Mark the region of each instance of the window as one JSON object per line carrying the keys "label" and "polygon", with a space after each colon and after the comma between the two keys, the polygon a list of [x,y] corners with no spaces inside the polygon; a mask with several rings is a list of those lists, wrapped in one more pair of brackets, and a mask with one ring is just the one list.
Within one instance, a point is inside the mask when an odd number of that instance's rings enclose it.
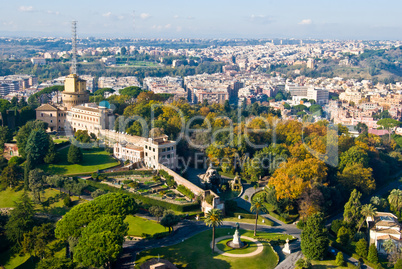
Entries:
{"label": "window", "polygon": [[52,123],[52,120],[49,121]]}
{"label": "window", "polygon": [[41,113],[41,117],[43,117],[43,113]]}

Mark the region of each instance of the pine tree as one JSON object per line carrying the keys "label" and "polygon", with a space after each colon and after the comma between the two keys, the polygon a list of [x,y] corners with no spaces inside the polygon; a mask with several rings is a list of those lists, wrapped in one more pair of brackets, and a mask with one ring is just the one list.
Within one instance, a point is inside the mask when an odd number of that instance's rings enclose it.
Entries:
{"label": "pine tree", "polygon": [[71,163],[76,164],[81,162],[83,157],[82,153],[80,148],[75,146],[76,145],[71,145],[69,149],[67,159],[69,163]]}
{"label": "pine tree", "polygon": [[369,248],[367,259],[370,262],[376,264],[378,263],[378,256],[377,249],[375,245],[376,244],[371,244]]}
{"label": "pine tree", "polygon": [[329,242],[327,236],[327,231],[324,225],[323,213],[316,213],[307,219],[307,221],[301,235],[301,247],[302,251],[306,258],[313,260],[318,260],[324,257],[328,247]]}
{"label": "pine tree", "polygon": [[345,246],[349,243],[350,237],[349,238],[349,233],[348,229],[343,226],[338,230],[336,242],[342,244],[344,246]]}
{"label": "pine tree", "polygon": [[341,267],[345,266],[345,262],[344,257],[342,252],[338,252],[338,253],[336,257],[336,265]]}
{"label": "pine tree", "polygon": [[358,255],[364,258],[368,257],[367,256],[367,241],[363,238],[359,240],[356,244],[356,248],[355,250]]}
{"label": "pine tree", "polygon": [[348,201],[345,205],[344,210],[344,221],[354,226],[356,226],[361,218],[361,212],[360,214],[361,204],[360,199],[362,195],[362,194],[355,189],[356,190],[353,190]]}

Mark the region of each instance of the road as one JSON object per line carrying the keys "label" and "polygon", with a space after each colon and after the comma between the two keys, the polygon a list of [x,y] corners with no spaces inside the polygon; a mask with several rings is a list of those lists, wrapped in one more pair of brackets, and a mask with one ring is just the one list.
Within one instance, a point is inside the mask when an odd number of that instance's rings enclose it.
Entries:
{"label": "road", "polygon": [[[175,231],[165,238],[159,239],[148,239],[136,241],[128,241],[124,243],[122,255],[117,264],[117,268],[128,269],[133,268],[135,264],[136,254],[144,250],[160,247],[164,247],[177,244],[199,233],[209,229],[202,221],[194,221],[184,220],[176,226]],[[285,256],[280,247],[273,247],[279,256],[281,261],[276,268],[281,269],[288,269],[295,268],[295,264],[297,260],[303,257],[300,248],[300,242],[301,230],[292,224],[286,224],[268,214],[261,214],[261,216],[270,220],[274,223],[273,227],[258,225],[258,231],[289,234],[299,239],[291,244],[292,254]],[[235,199],[239,207],[248,211],[251,205],[250,202],[244,199],[246,195],[250,199],[255,192],[261,190],[262,188],[255,189],[247,184],[241,197]],[[374,193],[373,196],[381,196],[393,189],[397,188],[400,184],[399,180],[394,180]],[[344,253],[345,262],[356,264],[358,261]],[[241,223],[239,227],[249,230],[254,230],[254,224],[249,224]],[[235,222],[223,222],[224,227],[235,227]],[[343,213],[340,213],[327,220],[330,221],[341,218]],[[364,198],[362,203],[369,203],[370,197]],[[397,178],[402,175],[402,171],[393,177]],[[373,269],[370,267],[362,264],[362,268]],[[337,253],[339,251],[330,247],[329,249]]]}

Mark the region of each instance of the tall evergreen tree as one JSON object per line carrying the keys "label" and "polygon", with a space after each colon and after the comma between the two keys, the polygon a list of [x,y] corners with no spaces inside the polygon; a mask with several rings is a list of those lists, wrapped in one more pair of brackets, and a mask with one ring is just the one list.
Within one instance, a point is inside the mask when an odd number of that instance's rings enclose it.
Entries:
{"label": "tall evergreen tree", "polygon": [[8,239],[16,245],[14,246],[20,247],[23,240],[24,233],[28,232],[32,229],[34,222],[33,223],[34,210],[34,206],[32,202],[27,193],[24,193],[17,203],[15,203],[15,208],[11,211],[9,219],[5,227],[6,231],[6,235]]}
{"label": "tall evergreen tree", "polygon": [[80,148],[72,144],[69,148],[67,159],[69,163],[76,164],[81,162],[83,157],[83,155]]}
{"label": "tall evergreen tree", "polygon": [[30,155],[31,159],[31,161],[33,165],[43,163],[43,161],[49,149],[49,138],[47,133],[42,129],[34,129],[30,134],[26,144],[25,151],[27,155]]}
{"label": "tall evergreen tree", "polygon": [[324,257],[326,253],[328,246],[329,242],[327,233],[327,229],[325,228],[323,214],[321,213],[316,213],[308,218],[301,235],[301,247],[302,251],[306,258],[313,260],[318,260]]}
{"label": "tall evergreen tree", "polygon": [[378,263],[378,257],[377,246],[376,248],[375,244],[371,244],[369,248],[367,259],[370,262],[376,264]]}
{"label": "tall evergreen tree", "polygon": [[348,201],[345,205],[344,210],[344,221],[353,226],[356,226],[361,218],[361,211],[360,213],[361,207],[360,197],[361,199],[362,194],[355,189],[352,192]]}

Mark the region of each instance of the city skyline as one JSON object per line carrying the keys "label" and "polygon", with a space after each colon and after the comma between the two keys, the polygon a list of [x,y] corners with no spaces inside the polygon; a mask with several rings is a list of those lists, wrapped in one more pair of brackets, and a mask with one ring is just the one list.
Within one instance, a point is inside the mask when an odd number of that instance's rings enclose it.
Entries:
{"label": "city skyline", "polygon": [[204,1],[199,3],[189,2],[183,0],[169,1],[156,0],[143,2],[120,0],[111,5],[104,1],[89,1],[81,2],[73,0],[68,4],[57,2],[43,1],[39,2],[23,1],[2,3],[3,7],[0,13],[0,36],[17,36],[36,37],[41,36],[70,37],[71,20],[78,20],[79,37],[136,38],[306,38],[329,39],[398,40],[402,33],[402,27],[398,20],[398,12],[402,7],[402,3],[397,1],[386,1],[380,5],[373,1],[360,1],[349,2],[342,0],[337,2],[312,0],[306,2],[290,1],[275,2],[271,1],[253,1],[246,3],[238,1]]}

